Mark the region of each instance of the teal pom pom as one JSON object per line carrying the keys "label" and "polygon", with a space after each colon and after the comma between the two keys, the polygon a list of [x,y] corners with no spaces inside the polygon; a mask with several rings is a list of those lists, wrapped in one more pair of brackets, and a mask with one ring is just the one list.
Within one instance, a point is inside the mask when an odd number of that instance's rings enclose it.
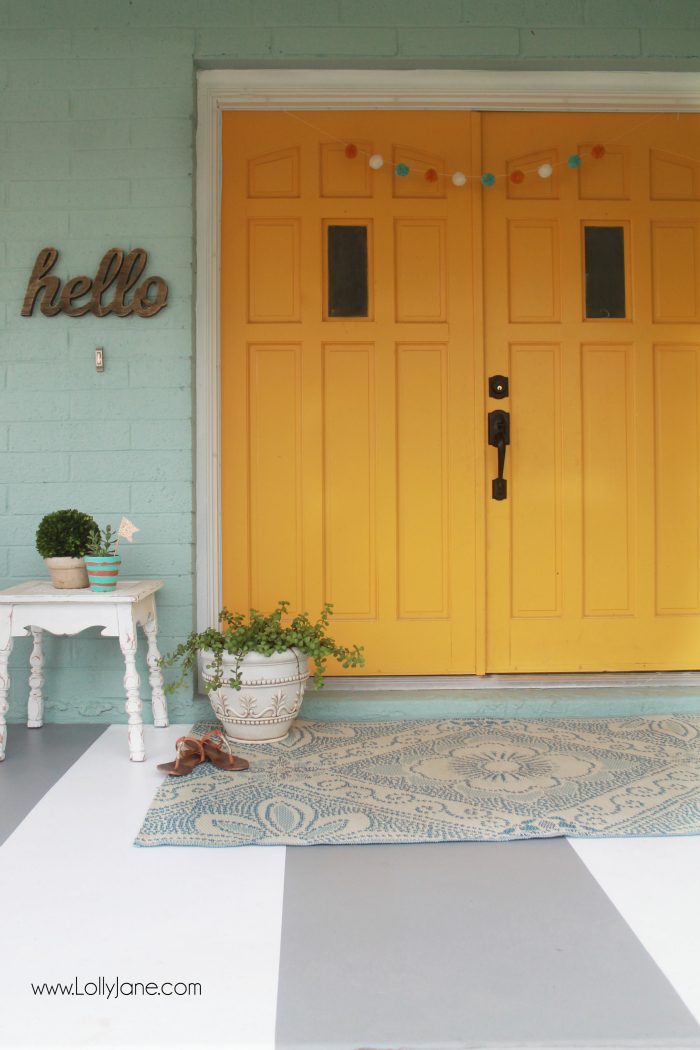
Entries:
{"label": "teal pom pom", "polygon": [[496,181],[496,176],[492,173],[486,173],[481,176],[481,182],[485,187],[489,187],[493,185]]}
{"label": "teal pom pom", "polygon": [[567,158],[567,163],[570,168],[578,168],[581,164],[581,156],[578,154],[572,154]]}
{"label": "teal pom pom", "polygon": [[404,163],[398,163],[395,168],[395,174],[400,177],[404,177],[408,175],[410,170],[408,165]]}

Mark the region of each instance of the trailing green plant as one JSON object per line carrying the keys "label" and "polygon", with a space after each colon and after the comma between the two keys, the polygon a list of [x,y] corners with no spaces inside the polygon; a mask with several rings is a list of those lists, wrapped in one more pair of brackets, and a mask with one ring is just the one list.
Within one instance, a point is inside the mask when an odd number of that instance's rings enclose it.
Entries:
{"label": "trailing green plant", "polygon": [[87,549],[87,553],[95,557],[103,557],[115,555],[119,537],[117,532],[112,530],[112,526],[108,524],[102,531],[95,522],[94,527],[91,532]]}
{"label": "trailing green plant", "polygon": [[[219,627],[191,633],[187,639],[161,660],[164,667],[179,665],[180,673],[178,679],[166,686],[166,691],[171,693],[180,688],[195,665],[199,653],[212,653],[213,657],[207,668],[206,691],[211,692],[227,685],[239,691],[242,684],[241,662],[247,653],[256,652],[267,656],[295,648],[314,660],[314,688],[323,686],[323,676],[327,659],[333,656],[345,668],[364,666],[363,648],[356,646],[349,648],[338,644],[328,633],[333,606],[326,602],[316,622],[311,621],[307,612],[298,614],[290,619],[288,615],[289,601],[281,600],[274,611],[265,615],[252,608],[247,618],[243,613],[231,613],[225,608],[221,610]],[[223,661],[224,653],[239,658],[231,672],[224,672]]]}
{"label": "trailing green plant", "polygon": [[52,512],[44,516],[36,530],[36,549],[43,558],[64,557],[81,558],[87,552],[92,531],[97,525],[93,517],[75,509],[66,509]]}

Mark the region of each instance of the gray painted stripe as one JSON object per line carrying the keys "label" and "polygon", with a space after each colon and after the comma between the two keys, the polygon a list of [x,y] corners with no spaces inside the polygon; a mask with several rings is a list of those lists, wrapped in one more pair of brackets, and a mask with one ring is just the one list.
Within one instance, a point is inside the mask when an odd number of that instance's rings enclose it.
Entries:
{"label": "gray painted stripe", "polygon": [[18,725],[9,725],[5,760],[0,765],[0,846],[48,791],[106,729],[108,725],[59,725],[51,724],[39,729],[31,729]]}
{"label": "gray painted stripe", "polygon": [[679,997],[565,839],[516,842],[291,848],[287,849],[278,1000],[277,1041],[278,1050],[356,1050],[361,1047],[446,1048],[513,1046],[700,1046],[700,1028]]}

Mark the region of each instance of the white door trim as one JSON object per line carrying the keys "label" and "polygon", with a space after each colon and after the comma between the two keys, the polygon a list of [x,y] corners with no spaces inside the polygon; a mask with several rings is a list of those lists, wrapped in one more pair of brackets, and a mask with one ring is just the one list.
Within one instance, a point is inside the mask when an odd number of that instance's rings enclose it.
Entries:
{"label": "white door trim", "polygon": [[209,70],[198,73],[196,155],[196,565],[197,626],[201,630],[215,623],[222,602],[221,563],[219,307],[221,168],[221,113],[226,110],[343,109],[491,110],[526,111],[700,111],[700,74],[655,72],[547,72],[432,70],[255,70]]}

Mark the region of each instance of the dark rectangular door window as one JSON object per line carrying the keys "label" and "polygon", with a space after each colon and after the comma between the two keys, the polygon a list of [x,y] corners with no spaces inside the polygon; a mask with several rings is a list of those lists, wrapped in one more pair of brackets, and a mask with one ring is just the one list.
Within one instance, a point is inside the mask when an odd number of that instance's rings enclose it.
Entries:
{"label": "dark rectangular door window", "polygon": [[586,226],[584,230],[585,242],[585,280],[586,318],[626,318],[624,231],[622,226]]}
{"label": "dark rectangular door window", "polygon": [[368,247],[366,226],[338,225],[328,225],[327,259],[328,287],[328,317],[368,317]]}

